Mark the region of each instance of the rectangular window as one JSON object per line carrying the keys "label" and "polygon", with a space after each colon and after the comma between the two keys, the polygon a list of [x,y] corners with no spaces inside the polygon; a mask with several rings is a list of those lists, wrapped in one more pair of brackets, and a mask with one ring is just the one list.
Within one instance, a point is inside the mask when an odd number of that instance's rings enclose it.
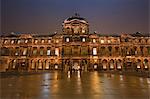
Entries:
{"label": "rectangular window", "polygon": [[93,43],[96,43],[96,39],[93,39]]}
{"label": "rectangular window", "polygon": [[51,51],[49,50],[51,49],[47,49],[47,56],[50,56]]}
{"label": "rectangular window", "polygon": [[24,48],[23,51],[23,55],[27,55],[27,48]]}
{"label": "rectangular window", "polygon": [[66,42],[69,42],[69,38],[66,38]]}
{"label": "rectangular window", "polygon": [[104,40],[99,41],[103,44],[104,42]]}
{"label": "rectangular window", "polygon": [[85,42],[87,40],[84,38],[82,38],[82,42]]}
{"label": "rectangular window", "polygon": [[97,55],[97,48],[93,48],[93,55]]}
{"label": "rectangular window", "polygon": [[55,55],[58,56],[59,56],[59,48],[55,48]]}

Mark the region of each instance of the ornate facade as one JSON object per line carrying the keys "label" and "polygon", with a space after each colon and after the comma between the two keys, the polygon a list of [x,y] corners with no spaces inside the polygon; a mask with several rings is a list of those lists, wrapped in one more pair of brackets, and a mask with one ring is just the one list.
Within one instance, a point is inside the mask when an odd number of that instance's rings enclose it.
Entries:
{"label": "ornate facade", "polygon": [[128,35],[130,34],[123,34],[119,36],[106,36],[95,33],[91,34],[89,32],[89,24],[86,20],[77,15],[74,16],[67,19],[63,22],[63,29],[62,33],[60,33],[49,35],[22,34],[1,35],[1,41],[0,39],[1,47],[0,45],[1,51],[1,62],[0,71],[18,71],[20,72],[25,71],[29,72],[42,71],[46,71],[59,70],[66,71],[74,69],[79,69],[83,71],[89,71],[93,70],[104,71],[131,71],[150,72],[150,37],[143,35],[139,33]]}

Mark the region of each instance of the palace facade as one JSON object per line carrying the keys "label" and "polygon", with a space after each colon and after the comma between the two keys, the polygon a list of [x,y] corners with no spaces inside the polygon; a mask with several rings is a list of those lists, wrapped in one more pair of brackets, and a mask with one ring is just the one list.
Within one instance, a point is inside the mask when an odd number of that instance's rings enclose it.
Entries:
{"label": "palace facade", "polygon": [[61,34],[57,33],[49,35],[25,34],[19,34],[1,35],[0,46],[1,50],[1,54],[0,63],[1,61],[0,70],[3,71],[14,71],[25,72],[23,71],[31,72],[46,71],[59,70],[66,71],[74,69],[85,71],[97,70],[100,71],[133,71],[150,72],[150,36],[142,35],[141,33],[129,34],[123,34],[119,36],[107,36],[95,33],[91,34],[89,32],[89,24],[86,19],[76,15],[68,18],[63,22],[63,30]]}

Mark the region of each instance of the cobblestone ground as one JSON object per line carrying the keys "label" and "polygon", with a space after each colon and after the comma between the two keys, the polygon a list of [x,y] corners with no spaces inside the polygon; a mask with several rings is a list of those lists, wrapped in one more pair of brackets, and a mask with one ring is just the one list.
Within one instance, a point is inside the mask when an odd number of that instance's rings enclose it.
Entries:
{"label": "cobblestone ground", "polygon": [[17,76],[10,76],[1,78],[0,89],[0,98],[3,99],[150,99],[150,78],[146,78],[140,77],[115,74],[102,73],[94,72],[86,72],[79,73],[81,72],[77,72],[69,73],[71,72],[66,73],[58,72],[54,72],[50,73],[36,74],[31,75]]}

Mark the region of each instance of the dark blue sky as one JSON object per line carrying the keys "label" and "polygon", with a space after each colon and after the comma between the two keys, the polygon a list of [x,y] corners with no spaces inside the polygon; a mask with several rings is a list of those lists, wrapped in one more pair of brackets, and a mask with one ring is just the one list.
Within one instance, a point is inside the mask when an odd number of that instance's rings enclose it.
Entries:
{"label": "dark blue sky", "polygon": [[2,6],[1,5],[2,13],[2,24],[1,22],[2,27],[1,31],[4,32],[8,32],[12,31],[19,32],[28,32],[49,33],[47,32],[54,33],[55,31],[60,32],[61,32],[63,20],[70,16],[74,15],[75,12],[78,12],[81,16],[86,18],[88,21],[90,25],[90,30],[91,32],[96,31],[103,34],[108,34],[131,33],[139,31],[141,32],[148,33],[149,31],[149,7],[149,0],[1,0]]}

